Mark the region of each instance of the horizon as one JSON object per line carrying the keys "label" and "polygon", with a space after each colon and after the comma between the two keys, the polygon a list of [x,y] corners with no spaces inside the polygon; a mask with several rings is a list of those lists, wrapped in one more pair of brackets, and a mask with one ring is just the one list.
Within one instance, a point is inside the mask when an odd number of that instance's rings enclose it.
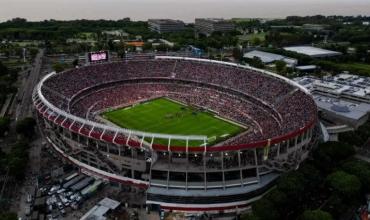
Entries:
{"label": "horizon", "polygon": [[0,0],[0,23],[18,17],[27,19],[29,21],[38,21],[54,19],[57,20],[76,20],[80,19],[95,20],[101,19],[110,20],[116,20],[128,17],[132,20],[137,21],[145,21],[151,18],[166,18],[183,20],[188,23],[193,22],[195,17],[220,17],[228,19],[231,18],[284,18],[288,16],[336,15],[343,16],[354,16],[361,15],[366,16],[370,15],[370,1],[366,0],[357,0],[349,2],[348,0],[327,0],[324,2],[317,0],[303,0],[299,3],[292,0],[250,0],[246,1],[240,0],[200,0],[190,0],[183,2],[172,0],[107,0],[103,2],[102,0],[66,0],[62,1],[50,0]]}

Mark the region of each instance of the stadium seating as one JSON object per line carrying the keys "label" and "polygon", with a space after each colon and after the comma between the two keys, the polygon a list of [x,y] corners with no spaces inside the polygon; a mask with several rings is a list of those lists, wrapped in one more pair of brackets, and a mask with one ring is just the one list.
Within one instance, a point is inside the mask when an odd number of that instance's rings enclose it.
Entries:
{"label": "stadium seating", "polygon": [[316,118],[316,107],[312,99],[302,91],[279,79],[253,70],[203,62],[183,60],[172,60],[160,59],[154,60],[129,61],[96,65],[73,69],[54,75],[44,82],[42,92],[46,99],[57,107],[80,117],[97,121],[96,114],[106,109],[131,105],[140,101],[165,96],[185,103],[214,111],[221,116],[252,128],[252,131],[227,140],[222,144],[229,145],[237,145],[279,136],[300,129]]}

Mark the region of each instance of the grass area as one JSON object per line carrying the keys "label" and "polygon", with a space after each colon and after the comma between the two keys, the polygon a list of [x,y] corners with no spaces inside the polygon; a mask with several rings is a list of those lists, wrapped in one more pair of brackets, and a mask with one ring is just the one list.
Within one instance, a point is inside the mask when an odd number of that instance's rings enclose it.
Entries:
{"label": "grass area", "polygon": [[360,63],[340,63],[339,65],[338,63],[340,69],[347,70],[352,72],[356,72],[367,73],[368,76],[370,76],[370,64]]}
{"label": "grass area", "polygon": [[[132,106],[103,113],[103,117],[108,120],[121,127],[148,132],[169,134],[186,135],[204,135],[208,137],[208,145],[214,144],[237,134],[241,132],[244,128],[216,117],[212,114],[208,112],[201,112],[198,110],[189,106],[184,105],[165,98],[160,98]],[[185,146],[187,142],[179,140],[170,141],[172,146]],[[169,140],[161,139],[155,139],[154,143],[167,145]],[[202,141],[189,141],[189,146],[198,146],[204,143]]]}
{"label": "grass area", "polygon": [[9,68],[15,68],[20,67],[20,66],[29,64],[28,59],[25,64],[23,61],[23,59],[7,59],[5,60],[1,60],[1,62]]}
{"label": "grass area", "polygon": [[327,69],[332,71],[335,72],[348,71],[353,74],[361,75],[366,76],[370,76],[370,64],[365,63],[353,62],[349,62],[347,63],[343,62],[339,62],[324,60],[318,60],[320,61],[316,61],[315,64],[320,66],[324,68],[322,69]]}
{"label": "grass area", "polygon": [[244,35],[239,35],[238,38],[241,42],[250,41],[251,41],[256,38],[258,38],[261,42],[265,41],[266,33],[254,33],[250,34]]}

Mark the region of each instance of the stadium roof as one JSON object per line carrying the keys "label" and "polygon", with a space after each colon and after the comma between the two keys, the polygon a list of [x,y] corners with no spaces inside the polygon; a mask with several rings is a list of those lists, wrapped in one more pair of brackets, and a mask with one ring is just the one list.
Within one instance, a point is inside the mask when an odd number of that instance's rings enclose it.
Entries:
{"label": "stadium roof", "polygon": [[318,57],[316,58],[324,57],[337,56],[342,54],[339,52],[328,50],[316,47],[308,46],[293,46],[291,47],[284,47],[284,51],[285,50],[302,54],[307,55],[311,57]]}

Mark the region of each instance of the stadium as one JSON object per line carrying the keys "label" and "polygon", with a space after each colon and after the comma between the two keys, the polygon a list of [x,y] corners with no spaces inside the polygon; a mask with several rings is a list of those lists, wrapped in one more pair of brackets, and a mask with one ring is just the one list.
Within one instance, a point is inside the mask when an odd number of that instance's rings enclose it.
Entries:
{"label": "stadium", "polygon": [[170,211],[212,213],[239,212],[248,208],[251,203],[261,197],[271,188],[282,173],[297,168],[317,142],[318,130],[317,108],[312,97],[305,88],[290,80],[270,72],[232,63],[203,59],[167,56],[157,56],[152,59],[130,60],[94,64],[57,73],[53,72],[43,77],[33,92],[33,103],[38,116],[38,122],[49,145],[65,159],[79,167],[82,172],[117,183],[126,184],[145,189],[146,195],[146,203],[151,207]]}

